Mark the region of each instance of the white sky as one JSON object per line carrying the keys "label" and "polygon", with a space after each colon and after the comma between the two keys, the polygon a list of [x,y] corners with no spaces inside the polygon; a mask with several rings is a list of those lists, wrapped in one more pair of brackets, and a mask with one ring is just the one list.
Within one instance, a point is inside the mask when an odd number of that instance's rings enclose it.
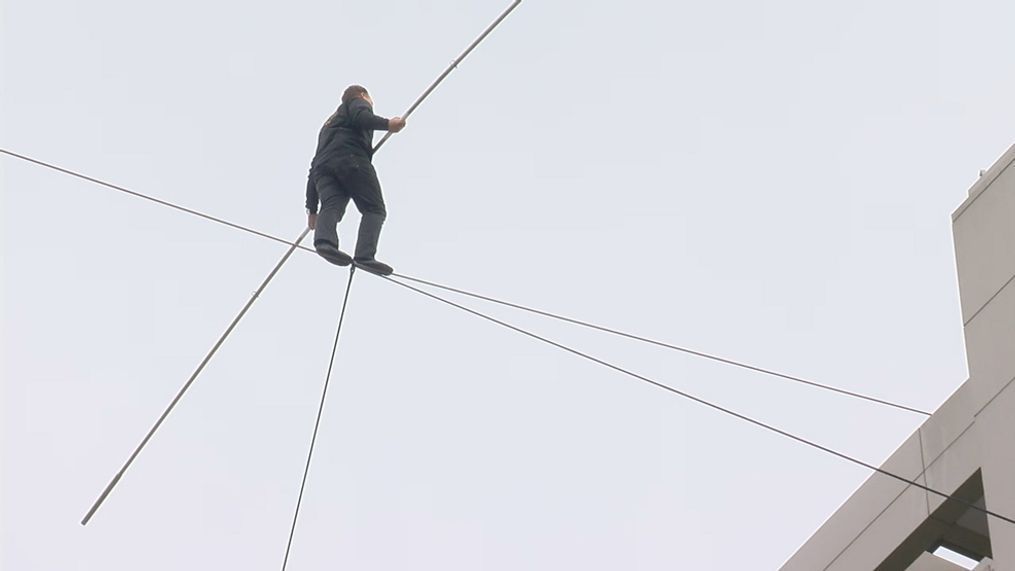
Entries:
{"label": "white sky", "polygon": [[[376,159],[390,212],[379,253],[398,271],[548,309],[931,410],[966,379],[949,216],[978,174],[1012,143],[1015,120],[1011,1],[527,2],[435,93]],[[280,566],[347,273],[299,252],[266,291],[87,528],[80,518],[274,263],[285,247],[5,157],[1,159],[3,214],[3,431],[1,564],[4,570],[276,569]],[[357,276],[289,569],[559,570],[776,569],[868,475],[867,471],[361,274]],[[2,0],[1,146],[289,238],[302,229],[305,174],[320,126],[349,82],[368,86],[382,115],[397,115],[508,4],[500,0],[324,2]],[[880,463],[920,422],[914,415],[506,311],[496,315],[873,463]],[[350,216],[340,232],[350,247],[358,217]]]}

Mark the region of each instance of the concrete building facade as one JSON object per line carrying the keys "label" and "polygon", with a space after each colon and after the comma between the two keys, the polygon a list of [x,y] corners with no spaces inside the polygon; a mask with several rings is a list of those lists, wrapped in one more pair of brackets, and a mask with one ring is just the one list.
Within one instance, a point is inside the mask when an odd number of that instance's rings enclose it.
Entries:
{"label": "concrete building facade", "polygon": [[[965,202],[953,214],[953,232],[969,374],[969,379],[884,462],[882,469],[1015,520],[1015,145],[974,183]],[[948,499],[875,472],[782,567],[782,571],[858,571],[875,569],[889,571],[951,571],[965,568],[932,554],[941,545],[978,561],[977,570],[1015,571],[1015,524],[985,514],[952,499]]]}

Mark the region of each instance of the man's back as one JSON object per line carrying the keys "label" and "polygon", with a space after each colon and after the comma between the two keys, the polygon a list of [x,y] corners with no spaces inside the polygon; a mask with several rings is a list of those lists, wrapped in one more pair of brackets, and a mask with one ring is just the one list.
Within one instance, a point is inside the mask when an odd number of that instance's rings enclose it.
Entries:
{"label": "man's back", "polygon": [[374,130],[388,130],[389,119],[374,115],[369,103],[361,98],[355,98],[347,103],[343,103],[325,123],[320,132],[318,142],[317,151],[311,165],[314,168],[344,156],[352,155],[370,160],[373,154],[372,143]]}

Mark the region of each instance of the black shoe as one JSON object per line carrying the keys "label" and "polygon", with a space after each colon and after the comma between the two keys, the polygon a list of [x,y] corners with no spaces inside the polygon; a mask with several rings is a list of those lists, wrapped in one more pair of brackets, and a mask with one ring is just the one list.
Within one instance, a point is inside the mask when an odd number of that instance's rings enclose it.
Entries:
{"label": "black shoe", "polygon": [[354,262],[355,266],[371,273],[383,276],[387,276],[393,274],[393,268],[386,264],[375,259],[356,259]]}
{"label": "black shoe", "polygon": [[338,266],[349,266],[353,261],[351,256],[343,252],[336,247],[332,246],[329,244],[321,244],[315,245],[315,249],[318,254],[326,260]]}

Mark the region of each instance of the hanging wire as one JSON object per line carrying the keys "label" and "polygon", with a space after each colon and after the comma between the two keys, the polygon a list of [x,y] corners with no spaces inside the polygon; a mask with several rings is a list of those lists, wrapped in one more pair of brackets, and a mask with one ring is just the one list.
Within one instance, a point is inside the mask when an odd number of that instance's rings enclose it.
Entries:
{"label": "hanging wire", "polygon": [[[207,220],[257,236],[287,245],[291,245],[290,241],[246,226],[229,221],[146,194],[83,174],[79,172],[8,150],[0,148],[0,153],[96,184],[114,190],[133,196]],[[304,246],[298,246],[299,249],[313,252],[313,250]]]}
{"label": "hanging wire", "polygon": [[680,390],[622,367],[534,333],[483,313],[395,279],[389,276],[379,276],[390,282],[417,293],[554,347],[630,377],[741,420],[763,429],[837,457],[870,470],[944,498],[961,504],[966,507],[1015,525],[1015,519],[980,507],[972,503],[868,463],[849,455],[743,414]]}
{"label": "hanging wire", "polygon": [[320,424],[324,409],[325,402],[337,351],[338,344],[356,266],[351,266],[348,280],[339,318],[333,346],[318,410],[298,497],[281,570],[285,570],[287,565],[306,484]]}
{"label": "hanging wire", "polygon": [[783,373],[734,360],[618,330],[577,319],[476,293],[407,275],[396,273],[392,275],[406,280],[477,299],[512,308],[610,334],[680,352],[736,367],[807,385],[813,387],[930,417],[931,413],[908,406]]}

